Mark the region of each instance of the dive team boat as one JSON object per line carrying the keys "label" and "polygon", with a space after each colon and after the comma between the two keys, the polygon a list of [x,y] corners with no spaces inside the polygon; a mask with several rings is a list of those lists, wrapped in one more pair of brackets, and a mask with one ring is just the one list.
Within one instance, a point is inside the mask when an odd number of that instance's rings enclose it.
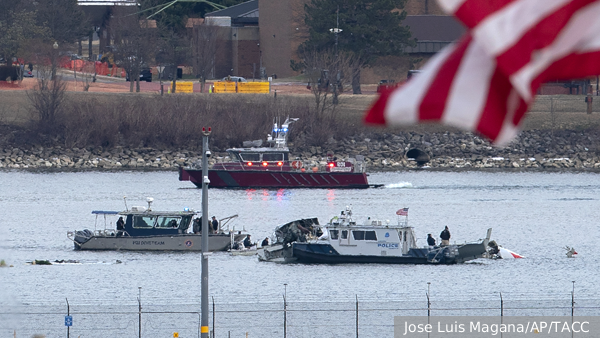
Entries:
{"label": "dive team boat", "polygon": [[[327,164],[324,168],[316,166],[310,166],[300,160],[291,159],[287,145],[287,136],[290,124],[298,119],[288,119],[280,127],[275,122],[272,132],[267,138],[267,147],[262,146],[262,140],[246,141],[243,148],[229,148],[227,152],[231,161],[214,164],[208,171],[209,187],[216,188],[359,188],[377,187],[382,185],[370,185],[368,182],[364,157],[360,155],[346,160],[338,160],[332,156],[328,156]],[[192,167],[185,168],[179,167],[179,181],[190,181],[198,187],[202,187],[202,168],[197,164]]]}
{"label": "dive team boat", "polygon": [[[68,232],[67,237],[73,241],[75,250],[113,250],[158,251],[201,251],[202,234],[187,233],[199,212],[186,208],[182,211],[155,211],[151,209],[152,198],[147,198],[148,207],[134,206],[123,211],[92,211],[96,216],[96,222],[94,231],[88,229]],[[218,231],[209,234],[209,244],[208,251],[224,251],[229,248],[231,240],[241,240],[248,235],[239,231],[224,229],[228,222],[238,215],[234,215],[220,220]],[[110,217],[120,216],[124,218],[124,230],[116,230],[113,222],[107,222]],[[104,219],[103,229],[99,229],[98,219],[102,215]]]}
{"label": "dive team boat", "polygon": [[491,227],[487,232],[487,237],[480,242],[442,246],[430,246],[418,247],[413,227],[408,226],[407,213],[403,220],[400,215],[397,225],[385,224],[380,221],[368,219],[363,225],[359,225],[352,219],[352,212],[350,208],[346,208],[339,217],[334,217],[326,226],[320,227],[315,219],[305,219],[288,223],[276,229],[276,238],[275,245],[259,250],[259,259],[263,261],[284,262],[319,263],[333,264],[338,263],[379,263],[402,264],[451,264],[460,263],[483,257],[486,253],[486,247],[491,235]]}

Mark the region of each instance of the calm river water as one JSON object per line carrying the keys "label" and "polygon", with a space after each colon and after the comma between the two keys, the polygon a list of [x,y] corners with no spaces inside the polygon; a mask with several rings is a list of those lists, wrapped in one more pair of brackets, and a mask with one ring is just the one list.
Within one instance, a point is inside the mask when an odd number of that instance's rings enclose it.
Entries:
{"label": "calm river water", "polygon": [[[490,303],[499,308],[499,292],[507,300],[534,307],[533,314],[570,314],[571,294],[574,285],[580,313],[600,315],[598,275],[600,252],[597,248],[600,213],[600,175],[594,173],[432,172],[418,171],[372,174],[369,182],[386,184],[384,188],[361,190],[209,190],[209,214],[221,217],[239,214],[233,225],[247,230],[256,241],[270,235],[276,226],[298,218],[318,217],[323,224],[350,204],[357,219],[368,216],[395,222],[397,208],[409,207],[409,224],[415,227],[419,245],[425,245],[427,232],[437,237],[446,224],[456,242],[472,241],[485,237],[486,228],[493,227],[492,239],[527,258],[508,261],[482,259],[456,266],[368,265],[288,265],[259,262],[255,256],[229,256],[226,252],[210,255],[210,294],[216,305],[216,337],[241,337],[249,331],[249,337],[282,336],[282,299],[285,292],[291,312],[288,317],[288,337],[355,335],[355,299],[374,309],[380,304],[389,304],[387,312],[361,313],[362,336],[392,336],[393,317],[426,307],[425,295],[429,286],[432,302],[440,308],[465,307],[462,313],[439,311],[436,315],[481,313],[470,308]],[[85,337],[136,337],[138,333],[138,296],[145,311],[161,313],[144,315],[142,333],[147,337],[171,337],[176,330],[181,336],[196,336],[200,298],[200,253],[87,252],[74,250],[66,231],[94,227],[93,210],[124,210],[123,196],[127,196],[128,205],[145,205],[146,197],[154,197],[153,207],[158,210],[201,209],[201,191],[188,182],[178,182],[176,172],[112,172],[34,173],[4,170],[0,174],[0,257],[13,267],[0,269],[0,336],[28,337],[37,332],[51,337],[65,334],[66,297],[70,304],[74,322],[70,335]],[[26,263],[35,260],[77,260],[81,264],[31,265]],[[579,256],[573,259],[566,258],[564,246],[574,246]],[[339,316],[340,325],[334,325],[328,316]],[[331,311],[315,312],[309,309],[324,309],[331,307]],[[547,300],[548,306],[532,306]],[[529,314],[515,308],[513,314]],[[323,320],[314,320],[314,316],[325,316]],[[185,325],[177,322],[184,317]]]}

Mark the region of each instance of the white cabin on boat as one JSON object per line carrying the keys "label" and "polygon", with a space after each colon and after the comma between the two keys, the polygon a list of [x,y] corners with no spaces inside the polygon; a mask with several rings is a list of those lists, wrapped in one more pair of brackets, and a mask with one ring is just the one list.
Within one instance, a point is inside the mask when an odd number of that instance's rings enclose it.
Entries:
{"label": "white cabin on boat", "polygon": [[357,225],[352,218],[352,211],[348,207],[339,217],[335,217],[324,227],[327,231],[327,240],[323,235],[320,239],[325,240],[341,255],[399,256],[407,254],[411,248],[417,248],[415,235],[413,227],[408,226],[408,222],[407,217],[399,217],[397,225],[392,225],[387,222],[383,222],[380,220],[372,220],[368,218],[364,225]]}

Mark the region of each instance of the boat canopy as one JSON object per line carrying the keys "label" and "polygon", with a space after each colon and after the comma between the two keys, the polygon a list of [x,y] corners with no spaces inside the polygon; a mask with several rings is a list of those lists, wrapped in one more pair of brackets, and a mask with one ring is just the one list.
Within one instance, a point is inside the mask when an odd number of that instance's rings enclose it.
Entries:
{"label": "boat canopy", "polygon": [[109,215],[115,215],[120,213],[117,211],[109,211],[95,210],[91,212],[93,213],[92,214]]}

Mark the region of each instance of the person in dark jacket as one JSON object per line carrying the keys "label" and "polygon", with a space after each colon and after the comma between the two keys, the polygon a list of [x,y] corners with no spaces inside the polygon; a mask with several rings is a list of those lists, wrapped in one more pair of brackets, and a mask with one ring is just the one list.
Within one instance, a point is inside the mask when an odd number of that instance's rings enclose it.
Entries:
{"label": "person in dark jacket", "polygon": [[116,222],[117,236],[118,237],[122,236],[122,232],[124,231],[124,227],[125,223],[123,219],[123,217],[119,217],[118,221]]}
{"label": "person in dark jacket", "polygon": [[201,217],[199,218],[194,219],[193,224],[193,229],[192,229],[194,234],[201,234],[202,226],[202,219]]}
{"label": "person in dark jacket", "polygon": [[246,235],[248,236],[244,239],[243,243],[245,248],[250,248],[252,245],[252,243],[250,239],[250,235]]}
{"label": "person in dark jacket", "polygon": [[262,242],[261,245],[263,247],[265,247],[269,245],[269,240],[267,236]]}
{"label": "person in dark jacket", "polygon": [[434,246],[436,245],[436,241],[432,236],[432,234],[428,234],[427,241],[427,242],[429,246]]}
{"label": "person in dark jacket", "polygon": [[218,232],[219,228],[219,223],[215,216],[212,216],[212,224],[213,232],[216,233]]}
{"label": "person in dark jacket", "polygon": [[444,246],[450,245],[450,242],[449,242],[451,235],[447,226],[445,226],[445,228],[440,234],[441,241],[441,245]]}

